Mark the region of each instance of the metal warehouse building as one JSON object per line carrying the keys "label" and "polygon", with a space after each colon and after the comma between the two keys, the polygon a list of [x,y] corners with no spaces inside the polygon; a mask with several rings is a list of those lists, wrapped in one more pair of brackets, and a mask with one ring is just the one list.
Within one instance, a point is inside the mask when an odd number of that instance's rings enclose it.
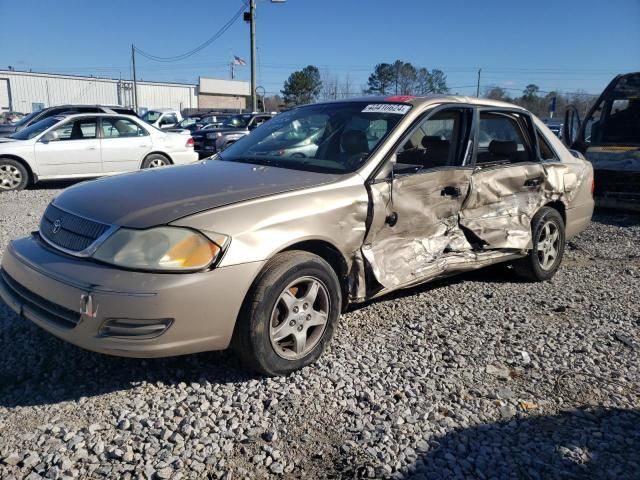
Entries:
{"label": "metal warehouse building", "polygon": [[[15,111],[27,113],[50,106],[68,104],[93,104],[133,106],[133,82],[129,80],[68,75],[0,70],[0,113],[6,111]],[[186,109],[207,108],[242,109],[246,107],[246,96],[250,94],[249,82],[213,79],[201,77],[198,85],[163,82],[145,81],[137,81],[138,108],[143,109],[161,108]]]}

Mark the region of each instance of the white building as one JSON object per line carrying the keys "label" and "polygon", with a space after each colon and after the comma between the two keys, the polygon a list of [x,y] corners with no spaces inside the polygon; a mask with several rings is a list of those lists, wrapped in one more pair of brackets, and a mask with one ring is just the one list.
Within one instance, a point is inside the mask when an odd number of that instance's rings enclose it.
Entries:
{"label": "white building", "polygon": [[[27,113],[51,106],[67,104],[93,104],[133,106],[133,82],[130,80],[4,70],[0,70],[0,113],[6,111],[15,111]],[[199,85],[148,81],[137,81],[138,109],[169,108],[182,110],[199,108],[214,109],[246,109],[246,96],[251,94],[248,82],[215,79],[200,77]]]}

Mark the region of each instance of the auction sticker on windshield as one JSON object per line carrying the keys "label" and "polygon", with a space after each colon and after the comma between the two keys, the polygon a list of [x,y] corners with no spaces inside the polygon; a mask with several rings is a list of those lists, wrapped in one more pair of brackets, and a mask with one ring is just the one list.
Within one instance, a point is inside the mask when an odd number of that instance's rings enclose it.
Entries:
{"label": "auction sticker on windshield", "polygon": [[368,104],[362,111],[362,113],[391,113],[404,115],[411,109],[411,105],[393,104]]}

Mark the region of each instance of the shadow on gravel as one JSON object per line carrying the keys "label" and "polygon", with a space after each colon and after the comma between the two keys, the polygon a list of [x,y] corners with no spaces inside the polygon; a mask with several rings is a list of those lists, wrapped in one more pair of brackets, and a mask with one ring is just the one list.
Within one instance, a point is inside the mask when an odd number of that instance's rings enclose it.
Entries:
{"label": "shadow on gravel", "polygon": [[0,406],[7,407],[45,405],[134,388],[144,382],[168,385],[192,382],[218,384],[238,383],[261,378],[253,375],[229,352],[213,352],[162,359],[136,359],[113,357],[83,350],[58,339],[27,321],[0,307]]}
{"label": "shadow on gravel", "polygon": [[350,305],[348,311],[353,311],[362,309],[377,302],[386,301],[405,298],[435,290],[459,283],[465,282],[471,282],[494,283],[498,284],[507,283],[528,283],[528,281],[518,277],[506,264],[496,264],[476,270],[454,275],[450,277],[432,281],[427,283],[389,293],[370,301],[358,304]]}
{"label": "shadow on gravel", "polygon": [[609,209],[597,208],[592,218],[592,222],[607,225],[621,227],[631,227],[640,225],[640,212],[629,212]]}
{"label": "shadow on gravel", "polygon": [[412,479],[496,479],[511,478],[527,480],[568,479],[623,479],[640,478],[640,410],[597,409],[569,411],[552,416],[530,417],[505,423],[489,424],[452,432],[432,442],[427,453],[419,457],[405,478]]}
{"label": "shadow on gravel", "polygon": [[71,186],[87,181],[94,180],[90,178],[88,179],[75,179],[63,180],[41,181],[27,188],[30,190],[47,190],[64,189]]}

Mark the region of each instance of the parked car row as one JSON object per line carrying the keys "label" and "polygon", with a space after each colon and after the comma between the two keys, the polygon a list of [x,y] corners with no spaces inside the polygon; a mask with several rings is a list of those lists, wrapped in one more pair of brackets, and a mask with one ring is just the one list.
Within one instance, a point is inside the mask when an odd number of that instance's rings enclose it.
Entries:
{"label": "parked car row", "polygon": [[210,126],[193,132],[192,136],[194,139],[195,150],[201,158],[205,158],[225,149],[239,139],[247,135],[256,128],[268,120],[272,118],[274,114],[268,113],[249,113],[233,115],[227,118],[219,126]]}

